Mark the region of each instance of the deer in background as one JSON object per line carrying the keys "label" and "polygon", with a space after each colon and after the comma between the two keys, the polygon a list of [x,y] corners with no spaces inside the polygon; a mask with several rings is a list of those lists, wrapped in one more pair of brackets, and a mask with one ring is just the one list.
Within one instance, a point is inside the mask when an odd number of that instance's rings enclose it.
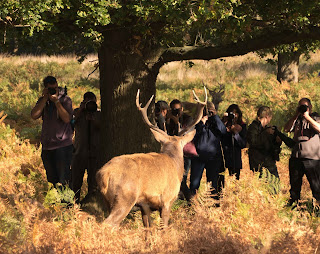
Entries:
{"label": "deer in background", "polygon": [[145,227],[151,226],[151,219],[150,215],[152,210],[159,210],[163,225],[168,226],[171,207],[177,197],[179,192],[184,170],[183,157],[183,149],[184,145],[193,140],[196,130],[189,131],[202,119],[203,109],[207,102],[207,93],[205,88],[205,102],[201,102],[194,92],[197,103],[197,113],[192,123],[186,128],[181,130],[178,136],[170,136],[150,122],[147,116],[147,110],[153,98],[153,95],[142,109],[139,100],[139,89],[136,98],[136,104],[138,109],[142,114],[143,119],[150,129],[157,141],[161,143],[161,149],[160,153],[139,153],[115,157],[108,162],[97,172],[96,179],[101,192],[105,199],[110,213],[105,222],[117,227],[128,214],[135,204],[141,209],[143,223]]}
{"label": "deer in background", "polygon": [[[211,91],[205,84],[204,87],[208,90],[210,95],[212,99],[212,103],[215,105],[215,109],[218,111],[219,105],[223,100],[222,98],[225,92],[225,85],[218,82],[219,86],[214,88]],[[184,109],[184,112],[192,116],[193,116],[195,112],[196,104],[192,102],[182,102],[182,105]]]}

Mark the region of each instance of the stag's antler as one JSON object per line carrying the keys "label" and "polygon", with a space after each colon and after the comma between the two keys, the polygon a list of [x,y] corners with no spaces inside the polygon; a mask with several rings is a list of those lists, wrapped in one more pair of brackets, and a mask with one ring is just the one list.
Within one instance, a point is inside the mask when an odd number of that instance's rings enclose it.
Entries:
{"label": "stag's antler", "polygon": [[[193,94],[197,103],[197,111],[196,116],[190,125],[183,129],[178,133],[179,136],[183,135],[196,125],[201,119],[203,114],[203,108],[206,106],[207,102],[207,91],[205,87],[204,86],[205,94],[205,101],[201,102],[193,90]],[[136,105],[138,109],[141,113],[144,121],[148,126],[150,128],[156,131],[165,135],[169,135],[167,133],[160,129],[149,121],[147,114],[147,110],[154,96],[153,94],[147,103],[146,103],[145,107],[142,108],[140,103],[139,100],[140,89],[138,89],[136,97]]]}
{"label": "stag's antler", "polygon": [[204,85],[205,95],[205,101],[203,102],[201,102],[193,90],[193,94],[197,103],[197,110],[196,115],[194,119],[190,125],[180,131],[178,134],[180,136],[186,133],[187,132],[197,124],[201,119],[203,115],[203,110],[207,103],[207,91],[205,86]]}
{"label": "stag's antler", "polygon": [[154,96],[153,94],[147,103],[146,103],[145,107],[142,108],[141,105],[142,105],[139,101],[139,99],[140,89],[138,89],[136,97],[136,105],[138,109],[141,113],[144,121],[148,126],[150,128],[157,131],[157,132],[161,133],[165,135],[167,135],[167,133],[160,129],[156,126],[151,123],[148,118],[147,114],[147,110]]}

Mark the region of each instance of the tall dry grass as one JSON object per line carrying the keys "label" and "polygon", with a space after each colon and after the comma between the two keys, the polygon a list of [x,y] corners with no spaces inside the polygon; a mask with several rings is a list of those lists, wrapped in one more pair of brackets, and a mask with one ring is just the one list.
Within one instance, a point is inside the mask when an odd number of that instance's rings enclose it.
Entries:
{"label": "tall dry grass", "polygon": [[[61,203],[50,204],[46,202],[48,186],[40,156],[40,149],[29,143],[7,124],[0,121],[0,253],[319,253],[319,212],[313,208],[310,188],[305,179],[302,190],[302,205],[292,210],[285,205],[289,197],[288,151],[282,156],[278,166],[281,182],[281,190],[277,195],[272,191],[276,186],[266,178],[261,179],[249,170],[247,152],[243,152],[243,168],[239,182],[226,174],[226,182],[219,208],[214,205],[212,198],[208,196],[208,186],[202,182],[199,194],[190,207],[185,201],[178,201],[173,205],[169,228],[164,230],[160,229],[159,213],[153,213],[155,227],[143,229],[140,212],[132,211],[118,229],[112,229],[97,218],[83,211],[76,205],[72,208],[67,208]],[[213,87],[219,82],[226,84],[226,92],[220,112],[231,102],[238,102],[241,106],[249,122],[254,116],[255,106],[259,103],[279,103],[274,112],[282,118],[294,109],[297,97],[306,95],[316,99],[317,66],[319,62],[315,56],[313,64],[305,63],[305,67],[308,73],[302,73],[302,80],[300,84],[279,86],[274,79],[274,67],[265,64],[255,55],[250,54],[243,57],[205,62],[195,61],[195,65],[190,69],[185,63],[174,63],[163,66],[157,82],[157,97],[169,100],[173,97],[191,99],[190,88],[201,89],[202,82]],[[15,89],[22,90],[18,82]],[[23,59],[17,66],[23,66]],[[72,91],[70,95],[75,96],[76,91]],[[276,123],[281,124],[280,120],[276,118]],[[58,62],[55,68],[60,68]]]}

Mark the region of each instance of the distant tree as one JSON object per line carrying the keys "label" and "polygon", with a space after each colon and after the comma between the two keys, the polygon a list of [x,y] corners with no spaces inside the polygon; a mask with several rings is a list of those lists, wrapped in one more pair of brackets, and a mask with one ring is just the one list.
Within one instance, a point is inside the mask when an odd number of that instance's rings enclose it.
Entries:
{"label": "distant tree", "polygon": [[56,53],[65,48],[75,47],[79,56],[84,56],[88,47],[95,47],[98,53],[99,59],[101,100],[103,120],[102,148],[105,161],[116,155],[127,153],[148,151],[154,148],[150,132],[142,125],[141,117],[135,107],[134,100],[137,89],[141,89],[141,102],[145,101],[156,92],[155,84],[160,67],[168,62],[184,60],[201,59],[209,60],[229,56],[241,55],[249,52],[308,39],[315,40],[320,38],[319,15],[320,1],[292,0],[252,0],[248,1],[232,0],[228,1],[222,0],[201,1],[195,0],[165,0],[161,1],[139,0],[21,0],[8,0],[0,2],[0,28],[2,39],[2,47],[6,48],[13,41],[37,34],[37,43],[39,47],[45,47]]}
{"label": "distant tree", "polygon": [[277,64],[277,79],[280,83],[284,81],[297,83],[299,79],[299,66],[300,56],[304,55],[307,60],[310,56],[310,53],[315,52],[320,46],[320,42],[317,40],[312,41],[308,40],[309,41],[304,41],[281,45],[274,48],[265,50],[259,51],[260,56],[264,57],[271,53],[273,57],[277,57],[277,60],[267,59],[270,63]]}

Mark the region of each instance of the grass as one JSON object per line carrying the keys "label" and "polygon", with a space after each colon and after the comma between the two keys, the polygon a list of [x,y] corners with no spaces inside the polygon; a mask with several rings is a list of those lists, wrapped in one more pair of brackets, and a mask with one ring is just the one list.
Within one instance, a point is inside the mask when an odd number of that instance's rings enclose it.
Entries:
{"label": "grass", "polygon": [[[153,214],[155,226],[149,230],[143,229],[140,212],[132,211],[118,229],[112,229],[89,214],[84,212],[76,205],[72,208],[66,208],[59,200],[62,195],[71,195],[67,189],[65,193],[57,193],[48,186],[40,155],[41,149],[31,143],[37,143],[41,121],[34,122],[29,119],[30,110],[40,93],[40,81],[44,76],[52,73],[56,75],[61,85],[67,85],[71,97],[75,106],[79,105],[83,93],[88,90],[94,91],[98,96],[98,76],[86,77],[94,68],[94,62],[77,63],[72,57],[36,58],[30,57],[16,58],[1,56],[0,61],[0,70],[2,74],[0,80],[0,108],[8,116],[0,115],[0,253],[216,253],[318,253],[320,236],[319,213],[312,205],[312,197],[309,185],[304,178],[302,189],[302,205],[292,210],[284,206],[289,197],[288,150],[283,151],[278,167],[280,178],[280,190],[276,195],[274,190],[279,188],[270,176],[260,179],[249,170],[247,152],[243,150],[243,167],[239,182],[226,174],[226,182],[220,207],[215,207],[209,194],[209,187],[202,181],[200,193],[190,207],[183,201],[177,201],[173,206],[169,229],[159,230],[160,221],[158,212]],[[238,103],[243,111],[247,124],[255,117],[256,107],[262,104],[272,106],[274,113],[273,123],[281,128],[284,122],[294,110],[298,99],[303,96],[311,97],[315,110],[319,111],[317,96],[320,92],[317,86],[320,67],[320,54],[313,55],[310,61],[301,63],[301,79],[298,85],[286,84],[279,85],[275,79],[275,68],[252,54],[243,57],[227,58],[222,61],[194,61],[194,66],[183,62],[167,64],[161,69],[157,83],[157,99],[164,99],[168,101],[178,98],[184,101],[192,101],[191,89],[202,90],[203,83],[212,88],[223,82],[226,90],[219,111],[220,115],[230,103]]]}

